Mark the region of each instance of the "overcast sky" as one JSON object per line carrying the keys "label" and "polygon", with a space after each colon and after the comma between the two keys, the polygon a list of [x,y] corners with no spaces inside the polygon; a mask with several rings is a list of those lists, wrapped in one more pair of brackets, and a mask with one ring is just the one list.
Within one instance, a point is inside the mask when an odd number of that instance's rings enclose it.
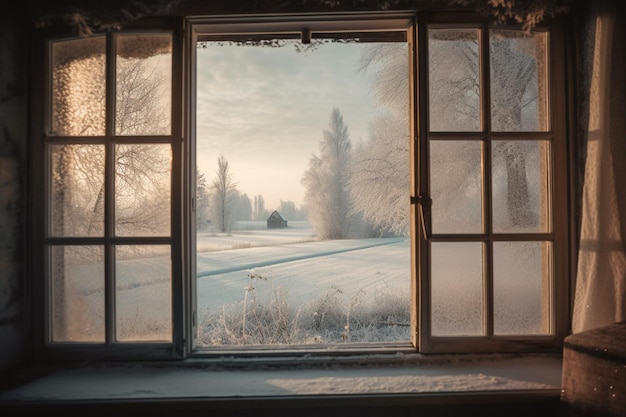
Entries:
{"label": "overcast sky", "polygon": [[313,51],[297,53],[293,45],[277,48],[245,46],[220,46],[213,42],[206,48],[198,48],[197,63],[197,165],[210,184],[215,176],[217,156],[222,153],[229,162],[233,179],[238,185],[239,191],[250,196],[263,195],[268,210],[277,208],[280,200],[292,201],[301,206],[304,192],[300,182],[312,154],[319,155],[319,144],[327,127],[333,107],[338,107],[348,128],[353,145],[360,139],[366,139],[368,126],[376,113],[383,111],[376,103],[367,75],[359,71],[359,60],[365,44],[324,44]]}

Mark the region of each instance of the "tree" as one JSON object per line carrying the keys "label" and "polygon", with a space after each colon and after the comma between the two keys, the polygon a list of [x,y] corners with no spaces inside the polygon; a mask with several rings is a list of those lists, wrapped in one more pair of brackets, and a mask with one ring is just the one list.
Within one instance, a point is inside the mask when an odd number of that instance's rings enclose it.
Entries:
{"label": "tree", "polygon": [[253,209],[252,216],[253,220],[266,220],[269,215],[268,209],[266,211],[264,198],[261,194],[253,197]]}
{"label": "tree", "polygon": [[371,225],[380,235],[389,232],[401,235],[408,235],[410,228],[408,191],[409,193],[409,167],[407,131],[408,125],[397,120],[395,115],[388,114],[378,118],[370,125],[370,135],[368,141],[356,147],[351,168],[350,190],[352,197],[354,211],[360,213],[365,221]]}
{"label": "tree", "polygon": [[351,207],[352,207],[350,195],[348,188],[350,172],[349,168],[350,164],[351,144],[347,127],[338,108],[334,108],[331,113],[328,129],[323,131],[323,139],[320,143],[320,156],[312,155],[309,164],[309,169],[305,172],[301,181],[305,188],[304,200],[309,212],[309,220],[321,239],[342,239],[348,237],[350,229]]}
{"label": "tree", "polygon": [[[493,30],[490,35],[490,68],[491,130],[502,132],[542,130],[545,105],[538,86],[538,68],[544,55],[536,49],[541,49],[541,42],[537,42],[526,32]],[[452,131],[457,130],[479,130],[481,117],[480,94],[480,54],[476,32],[472,30],[442,30],[431,32],[429,63],[431,88],[438,88],[436,100],[431,99],[431,129]],[[528,182],[527,161],[534,145],[531,141],[500,141],[496,144],[498,153],[493,155],[493,163],[502,163],[504,167],[499,177],[494,176],[494,192],[503,193],[506,219],[496,219],[502,228],[535,226],[537,222],[537,214],[533,212],[531,195]],[[447,198],[454,198],[470,187],[463,180],[448,183]],[[456,176],[471,181],[473,170],[479,169],[479,165],[473,164],[457,170]],[[453,206],[442,201],[441,206]]]}
{"label": "tree", "polygon": [[216,228],[223,233],[231,230],[234,219],[231,212],[233,199],[237,191],[236,183],[233,182],[228,162],[223,155],[219,155],[218,160],[218,167],[216,171],[216,176],[213,181],[211,198],[212,216]]}
{"label": "tree", "polygon": [[351,166],[350,190],[352,198],[354,212],[359,214],[380,234],[390,232],[403,235],[409,232],[409,154],[408,91],[409,85],[407,48],[405,44],[383,43],[373,45],[365,51],[361,59],[361,71],[372,74],[374,91],[380,105],[385,107],[389,110],[371,122],[368,140],[356,147]]}
{"label": "tree", "polygon": [[[118,144],[112,148],[115,174],[115,195],[108,198],[115,198],[115,232],[120,235],[150,235],[169,234],[170,213],[168,209],[170,205],[171,147],[160,144]],[[53,168],[51,187],[53,202],[51,208],[54,232],[63,235],[100,235],[104,234],[105,188],[104,174],[105,146],[75,144],[52,148],[51,156]],[[103,57],[83,56],[78,51],[76,56],[55,67],[54,110],[54,130],[66,136],[104,136],[105,116],[105,61]],[[115,122],[117,135],[144,135],[148,132],[160,131],[169,127],[169,115],[160,105],[166,83],[163,76],[150,60],[159,58],[164,51],[160,47],[153,50],[146,49],[142,58],[118,60]]]}
{"label": "tree", "polygon": [[210,193],[208,187],[206,178],[204,174],[198,170],[196,170],[196,224],[197,230],[205,230],[210,223],[209,212],[209,207]]}

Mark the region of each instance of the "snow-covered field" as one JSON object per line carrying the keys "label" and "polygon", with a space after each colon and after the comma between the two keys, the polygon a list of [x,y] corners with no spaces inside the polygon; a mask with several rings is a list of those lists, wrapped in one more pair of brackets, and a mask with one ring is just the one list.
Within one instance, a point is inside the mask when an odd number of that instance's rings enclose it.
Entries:
{"label": "snow-covered field", "polygon": [[[404,300],[408,311],[410,299],[410,241],[404,237],[329,241],[317,241],[308,222],[291,221],[286,229],[265,229],[264,222],[242,225],[248,230],[236,230],[227,234],[199,233],[197,239],[197,304],[200,323],[215,319],[214,315],[227,308],[236,311],[249,307],[253,295],[256,305],[286,302],[293,314],[312,315],[322,314],[320,304],[331,305],[348,319],[351,309],[362,307],[391,300]],[[403,326],[408,326],[410,318],[400,317]],[[313,318],[300,316],[299,321],[304,322]]]}

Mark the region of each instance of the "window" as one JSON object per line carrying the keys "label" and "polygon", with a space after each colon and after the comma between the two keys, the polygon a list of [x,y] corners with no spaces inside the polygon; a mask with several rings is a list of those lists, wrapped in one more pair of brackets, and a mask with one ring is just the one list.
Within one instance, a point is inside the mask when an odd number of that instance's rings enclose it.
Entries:
{"label": "window", "polygon": [[42,350],[91,356],[173,358],[218,354],[335,351],[347,353],[368,351],[479,352],[543,350],[559,346],[567,323],[567,218],[567,185],[563,103],[562,60],[557,29],[539,28],[528,34],[515,27],[497,27],[474,20],[450,23],[445,14],[369,13],[335,15],[189,18],[185,37],[178,31],[122,31],[87,38],[49,40],[45,135],[37,139],[34,161],[42,167],[36,214],[45,220],[33,232],[44,263],[32,273],[42,278]]}

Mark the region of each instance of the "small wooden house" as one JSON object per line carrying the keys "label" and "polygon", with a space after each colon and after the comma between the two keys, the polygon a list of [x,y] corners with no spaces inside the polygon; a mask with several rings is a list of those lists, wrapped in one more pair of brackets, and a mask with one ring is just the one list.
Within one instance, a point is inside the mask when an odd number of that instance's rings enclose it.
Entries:
{"label": "small wooden house", "polygon": [[267,228],[283,228],[287,227],[287,220],[283,219],[281,215],[275,210],[274,210],[267,220]]}

